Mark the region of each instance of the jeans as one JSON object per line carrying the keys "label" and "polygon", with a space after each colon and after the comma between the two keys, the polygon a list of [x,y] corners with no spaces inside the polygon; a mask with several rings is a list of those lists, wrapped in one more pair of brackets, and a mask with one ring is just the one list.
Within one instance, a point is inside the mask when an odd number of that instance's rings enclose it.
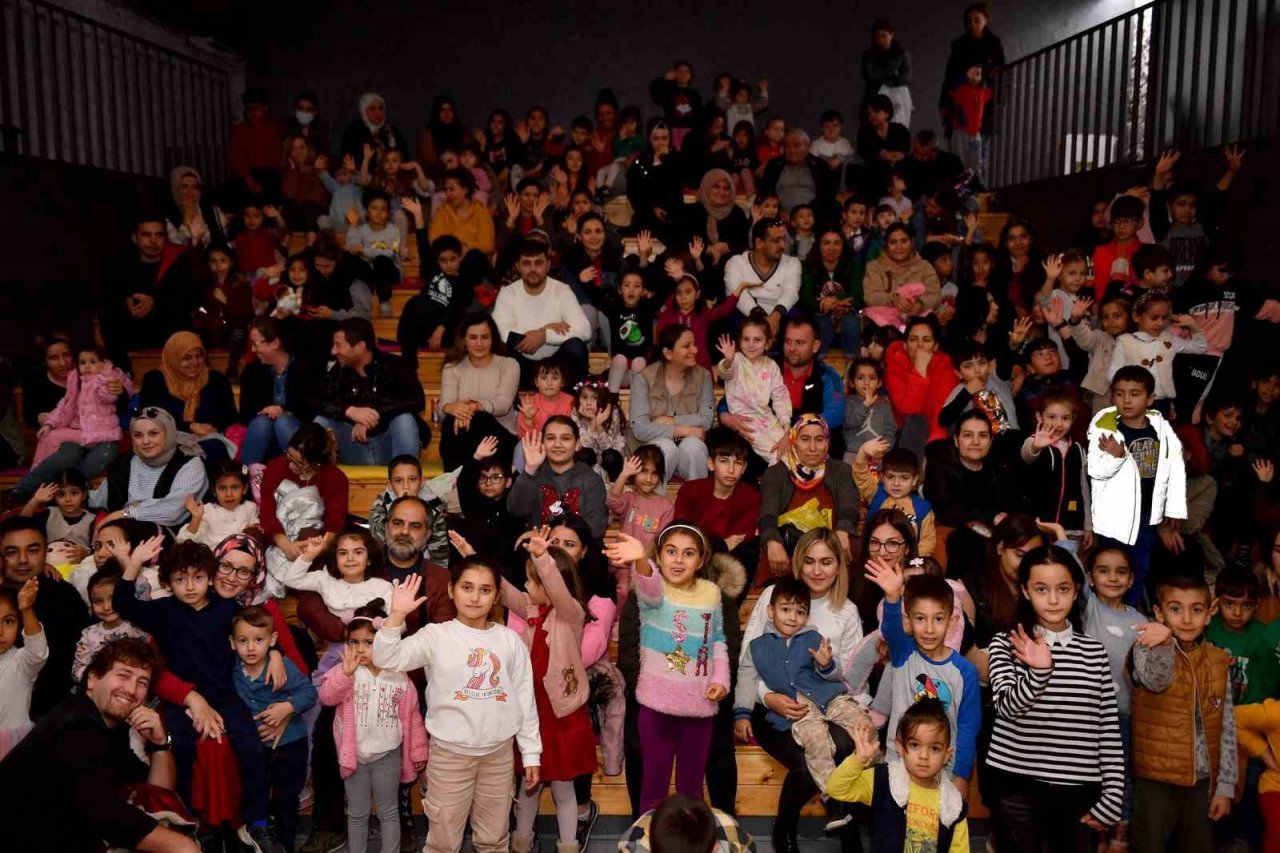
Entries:
{"label": "jeans", "polygon": [[348,813],[347,833],[349,850],[355,853],[367,851],[369,815],[375,809],[381,825],[381,853],[398,853],[400,846],[399,789],[401,749],[393,749],[371,763],[358,763],[355,772],[344,780],[347,797]]}
{"label": "jeans", "polygon": [[691,435],[678,440],[663,438],[648,442],[661,450],[664,456],[666,478],[669,481],[678,474],[686,481],[705,478],[710,474],[707,467],[708,451],[705,442]]}
{"label": "jeans", "polygon": [[86,446],[72,442],[63,442],[56,450],[28,472],[14,489],[15,498],[29,499],[42,484],[53,481],[63,471],[74,468],[78,470],[88,479],[92,479],[105,470],[118,456],[118,444],[111,442],[102,442]]}
{"label": "jeans", "polygon": [[[1020,774],[1014,774],[992,769],[990,773],[998,777],[997,784],[1000,820],[995,829],[996,849],[1003,851],[1032,851],[1052,853],[1089,853],[1096,849],[1095,833],[1079,821],[1097,801],[1101,791],[1100,784],[1053,784]],[[1133,826],[1131,822],[1129,839],[1133,840]]]}
{"label": "jeans", "polygon": [[980,181],[985,177],[985,158],[984,138],[979,134],[970,134],[960,130],[953,130],[950,144],[951,150],[961,161],[964,167],[973,171]]}
{"label": "jeans", "polygon": [[394,456],[408,455],[418,458],[421,452],[422,440],[419,431],[419,422],[414,415],[403,413],[392,418],[384,432],[369,437],[367,442],[361,443],[352,439],[352,423],[319,416],[315,417],[315,422],[333,431],[337,442],[339,461],[347,465],[387,465]]}
{"label": "jeans", "polygon": [[258,415],[249,423],[241,445],[240,454],[241,461],[246,464],[263,463],[285,452],[293,435],[301,426],[300,420],[286,411],[274,420],[264,415]]}
{"label": "jeans", "polygon": [[822,346],[821,354],[825,354],[830,349],[838,330],[840,346],[848,359],[856,358],[860,355],[861,347],[861,320],[860,315],[853,313],[844,315],[838,322],[838,329],[835,321],[829,314],[819,313],[815,317],[818,324]]}
{"label": "jeans", "polygon": [[293,850],[298,824],[299,798],[307,780],[308,740],[304,737],[267,751],[268,776],[271,787],[270,808],[271,816],[275,824],[277,835],[287,850]]}

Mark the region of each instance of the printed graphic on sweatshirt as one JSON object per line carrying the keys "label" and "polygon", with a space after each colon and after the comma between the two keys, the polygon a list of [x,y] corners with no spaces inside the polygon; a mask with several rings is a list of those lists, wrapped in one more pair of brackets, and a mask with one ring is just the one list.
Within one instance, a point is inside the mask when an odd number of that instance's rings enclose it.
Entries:
{"label": "printed graphic on sweatshirt", "polygon": [[502,687],[499,674],[502,668],[501,661],[497,654],[483,647],[476,647],[469,652],[466,663],[473,671],[464,686],[456,691],[454,697],[455,701],[484,700],[490,699],[500,702],[507,702],[508,695]]}
{"label": "printed graphic on sweatshirt", "polygon": [[398,708],[404,689],[404,682],[395,684],[379,679],[373,679],[369,681],[360,681],[355,684],[353,697],[356,727],[366,729],[381,729],[399,731],[399,719]]}
{"label": "printed graphic on sweatshirt", "polygon": [[633,507],[628,512],[624,524],[631,526],[631,529],[639,529],[649,533],[657,533],[660,529],[659,524],[660,520],[659,517],[644,513]]}
{"label": "printed graphic on sweatshirt", "polygon": [[989,389],[984,388],[973,395],[973,407],[985,415],[993,426],[995,434],[1000,434],[1010,429],[1010,420],[1007,412],[997,394]]}
{"label": "printed graphic on sweatshirt", "polygon": [[1159,440],[1148,436],[1144,436],[1134,440],[1127,448],[1129,454],[1134,460],[1142,479],[1151,479],[1155,477],[1157,472],[1159,449]]}
{"label": "printed graphic on sweatshirt", "polygon": [[906,833],[904,853],[939,853],[937,839],[940,815],[940,796],[936,800],[932,797],[926,802],[913,798],[909,799],[905,807]]}
{"label": "printed graphic on sweatshirt", "polygon": [[552,518],[565,514],[580,514],[580,506],[581,490],[578,486],[566,490],[562,495],[551,485],[544,484],[539,487],[541,500],[541,524],[550,524]]}
{"label": "printed graphic on sweatshirt", "polygon": [[953,696],[950,686],[943,681],[935,680],[925,673],[921,673],[916,676],[912,702],[917,702],[927,698],[938,700],[943,706],[945,710],[950,711]]}
{"label": "printed graphic on sweatshirt", "polygon": [[[688,630],[689,611],[681,609],[674,612],[672,616],[673,629],[672,638],[675,644],[675,649],[665,655],[668,664],[667,671],[685,675],[689,663],[695,661],[685,651],[684,647],[689,637]],[[713,613],[700,613],[702,622],[702,642],[698,650],[694,672],[695,677],[709,676],[709,654],[710,632]]]}
{"label": "printed graphic on sweatshirt", "polygon": [[1231,655],[1229,669],[1229,682],[1232,691],[1233,703],[1241,703],[1248,688],[1248,669],[1250,658],[1246,656]]}

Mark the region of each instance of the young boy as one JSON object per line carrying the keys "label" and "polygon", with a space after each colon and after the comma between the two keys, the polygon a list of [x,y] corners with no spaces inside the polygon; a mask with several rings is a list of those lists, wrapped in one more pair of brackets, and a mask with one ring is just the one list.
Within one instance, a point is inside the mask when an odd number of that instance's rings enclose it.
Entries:
{"label": "young boy", "polygon": [[331,175],[328,169],[328,158],[323,156],[317,158],[315,168],[319,173],[320,181],[332,196],[326,223],[324,216],[319,222],[320,228],[331,229],[336,233],[345,235],[350,228],[358,225],[364,220],[366,215],[362,195],[363,191],[356,178],[358,172],[353,155],[348,154],[343,156],[341,164]]}
{"label": "young boy", "polygon": [[894,749],[886,763],[873,763],[879,751],[877,735],[869,723],[855,731],[855,752],[838,767],[827,782],[831,797],[847,801],[871,806],[870,829],[874,851],[934,850],[938,853],[967,853],[970,848],[965,797],[954,785],[945,784],[944,766],[954,757],[951,722],[941,700],[924,697],[902,712],[893,741]]}
{"label": "young boy", "polygon": [[1164,247],[1157,244],[1140,244],[1131,260],[1136,281],[1133,286],[1125,289],[1126,294],[1135,299],[1141,291],[1168,287],[1173,277],[1173,262],[1169,253]]}
{"label": "young boy", "polygon": [[[864,443],[857,451],[852,468],[854,481],[862,498],[868,505],[868,515],[872,515],[882,509],[892,508],[901,510],[916,528],[919,556],[932,557],[936,546],[935,520],[931,504],[919,494],[920,476],[919,460],[913,452],[904,448],[890,449],[890,442],[882,437]],[[868,463],[872,458],[880,458],[879,472],[872,471]]]}
{"label": "young boy", "polygon": [[685,482],[676,495],[674,518],[690,520],[712,540],[714,550],[720,550],[719,542],[745,565],[753,566],[758,564],[757,522],[760,508],[760,496],[755,486],[742,480],[750,453],[750,446],[741,436],[728,428],[716,427],[707,434],[709,457],[707,466],[712,476]]}
{"label": "young boy", "polygon": [[1216,611],[1205,633],[1206,640],[1230,654],[1230,678],[1233,704],[1252,704],[1280,695],[1280,661],[1276,658],[1280,642],[1280,621],[1263,624],[1254,617],[1261,595],[1261,586],[1255,574],[1248,568],[1229,565],[1218,574],[1215,583],[1215,599]]}
{"label": "young boy", "polygon": [[[473,284],[460,276],[461,259],[463,254],[461,242],[454,235],[444,235],[429,243],[421,204],[415,200],[405,199],[405,209],[413,214],[419,255],[423,262],[424,282],[421,291],[410,299],[404,308],[397,329],[397,336],[403,358],[414,360],[420,348],[425,347],[432,351],[439,351],[453,344],[452,336],[473,298]],[[430,272],[432,259],[436,271]]]}
{"label": "young boy", "polygon": [[1049,337],[1038,337],[1026,344],[1021,351],[1024,376],[1020,389],[1014,396],[1014,405],[1018,423],[1030,430],[1035,421],[1034,413],[1038,399],[1050,387],[1073,384],[1071,375],[1063,369],[1058,343]]}
{"label": "young boy", "polygon": [[364,199],[368,222],[349,228],[344,249],[364,260],[368,266],[369,281],[378,297],[382,316],[391,317],[391,290],[401,279],[405,244],[399,227],[390,221],[390,196],[382,190],[365,190]]}
{"label": "young boy", "polygon": [[450,547],[443,503],[424,482],[420,459],[410,455],[400,455],[393,458],[388,465],[387,485],[371,506],[369,514],[369,531],[376,541],[386,544],[386,526],[391,506],[396,499],[409,495],[417,496],[426,503],[429,511],[431,532],[426,548],[426,557],[446,569],[449,565]]}
{"label": "young boy", "polygon": [[1130,262],[1133,255],[1141,244],[1137,236],[1145,221],[1145,206],[1142,200],[1131,195],[1125,195],[1118,198],[1112,203],[1110,211],[1110,222],[1114,238],[1111,242],[1098,246],[1093,253],[1093,287],[1095,300],[1101,301],[1110,283],[1133,284],[1137,280]]}
{"label": "young boy", "polygon": [[942,242],[928,241],[920,252],[921,258],[932,265],[940,283],[941,301],[934,314],[945,327],[955,314],[955,305],[959,290],[954,278],[955,263],[951,249]]}
{"label": "young boy", "polygon": [[[558,362],[549,359],[538,362],[535,368],[535,393],[523,395],[519,409],[520,415],[517,421],[518,435],[522,437],[538,434],[549,418],[556,415],[568,416],[572,413],[574,400],[571,395],[563,391],[563,372]],[[516,462],[518,467],[520,461],[517,457]]]}
{"label": "young boy", "polygon": [[814,229],[816,221],[812,204],[798,204],[790,210],[790,229],[787,235],[788,241],[787,253],[802,260],[806,260],[815,243],[816,237]]}
{"label": "young boy", "polygon": [[1280,404],[1280,364],[1270,360],[1262,360],[1254,366],[1250,383],[1252,402],[1245,415],[1245,433],[1248,437],[1247,443],[1256,453],[1272,458],[1280,451]]}
{"label": "young boy", "polygon": [[[1072,317],[1079,293],[1087,281],[1088,269],[1088,261],[1082,252],[1072,249],[1055,257],[1051,257],[1045,262],[1046,280],[1044,287],[1051,290],[1050,301],[1061,306],[1061,315],[1064,319]],[[1059,331],[1050,324],[1048,332],[1049,337],[1057,346],[1062,369],[1070,369],[1071,363]]]}
{"label": "young boy", "polygon": [[[868,203],[856,195],[851,195],[844,202],[841,221],[841,231],[851,252],[862,261],[862,266],[865,267],[866,252],[872,231],[867,227],[868,213]],[[860,285],[861,277],[854,283]]]}
{"label": "young boy", "polygon": [[1174,287],[1181,287],[1200,263],[1204,252],[1217,229],[1218,212],[1224,205],[1227,191],[1242,167],[1244,153],[1236,146],[1226,146],[1224,150],[1226,170],[1216,185],[1206,193],[1192,183],[1173,181],[1173,168],[1180,155],[1176,152],[1160,156],[1151,185],[1150,214],[1153,236],[1173,257]]}
{"label": "young boy", "polygon": [[1204,641],[1204,630],[1214,610],[1210,592],[1204,577],[1168,575],[1156,582],[1154,612],[1159,625],[1145,625],[1133,650],[1132,742],[1131,757],[1134,779],[1133,815],[1127,836],[1135,852],[1164,851],[1175,837],[1181,850],[1215,850],[1213,823],[1230,813],[1238,772],[1236,732],[1229,675],[1230,655]]}
{"label": "young boy", "polygon": [[1181,443],[1166,420],[1149,406],[1155,401],[1155,377],[1141,366],[1125,366],[1116,372],[1111,387],[1114,406],[1101,410],[1092,420],[1087,435],[1088,447],[1087,465],[1092,491],[1092,528],[1095,537],[1108,537],[1133,547],[1134,583],[1126,602],[1134,606],[1146,597],[1145,582],[1153,544],[1159,535],[1175,536],[1179,520],[1186,518],[1186,475]]}
{"label": "young boy", "polygon": [[[498,439],[489,437],[480,442],[472,457],[467,459],[457,480],[457,488],[462,517],[451,522],[482,554],[494,556],[513,554],[515,540],[521,529],[521,521],[513,517],[507,510],[507,496],[512,484],[512,473],[509,465],[500,457]],[[503,560],[504,577],[521,588],[525,579],[525,560]]]}
{"label": "young boy", "polygon": [[[160,536],[135,546],[123,563],[123,573],[114,590],[112,602],[117,613],[151,635],[164,657],[167,669],[183,681],[191,683],[221,720],[240,767],[243,825],[239,832],[240,841],[263,852],[278,853],[283,849],[268,823],[269,789],[267,752],[257,733],[258,724],[235,691],[233,672],[236,658],[227,639],[240,605],[234,600],[211,594],[211,582],[219,568],[209,547],[195,542],[184,542],[165,548],[159,559],[159,581],[172,595],[143,602],[137,598],[136,581],[143,565],[162,551]],[[165,705],[164,719],[178,768],[178,794],[189,803],[197,740],[206,730],[194,727],[199,717],[191,718],[183,706]]]}
{"label": "young boy", "polygon": [[981,64],[975,64],[966,70],[965,82],[955,87],[950,93],[950,99],[955,108],[951,112],[951,151],[957,155],[966,169],[971,170],[981,182],[985,177],[985,154],[983,146],[982,131],[985,110],[993,95],[993,91],[984,84],[984,72]]}
{"label": "young boy", "polygon": [[997,442],[1003,442],[1002,437],[1019,431],[1019,420],[1010,383],[993,371],[984,346],[976,341],[966,340],[958,343],[950,352],[959,382],[950,393],[938,419],[943,427],[950,430],[964,413],[976,408],[989,418]]}
{"label": "young boy", "polygon": [[821,136],[810,143],[810,154],[823,160],[831,170],[840,171],[853,157],[853,149],[848,139],[842,135],[843,121],[841,113],[836,109],[824,111],[820,118]]}
{"label": "young boy", "polygon": [[[978,675],[974,665],[945,643],[946,635],[951,623],[955,599],[954,591],[944,578],[928,574],[917,575],[905,581],[901,567],[874,560],[868,564],[867,576],[884,591],[884,604],[880,630],[889,650],[890,665],[885,671],[891,682],[879,689],[889,689],[890,704],[888,731],[897,731],[902,715],[914,704],[924,698],[938,699],[942,704],[951,730],[956,732],[955,750],[947,760],[956,787],[966,795],[976,755],[976,742],[982,715]],[[895,741],[888,751],[891,760],[904,757]],[[904,599],[907,624],[904,628]]]}
{"label": "young boy", "polygon": [[678,793],[669,796],[655,809],[644,813],[623,833],[618,842],[618,849],[624,853],[686,853],[755,853],[757,847],[754,838],[746,832],[734,817],[709,805],[701,799]]}
{"label": "young boy", "polygon": [[302,715],[315,705],[318,697],[316,686],[287,658],[282,658],[287,677],[286,683],[278,689],[272,687],[266,676],[268,655],[278,640],[272,615],[263,607],[253,606],[240,611],[232,620],[230,642],[240,662],[232,667],[236,693],[255,719],[266,726],[278,726],[281,721],[288,720],[282,733],[267,747],[268,781],[271,787],[271,814],[278,837],[283,838],[285,849],[292,849],[297,830],[299,797],[306,782],[308,761],[308,731]]}

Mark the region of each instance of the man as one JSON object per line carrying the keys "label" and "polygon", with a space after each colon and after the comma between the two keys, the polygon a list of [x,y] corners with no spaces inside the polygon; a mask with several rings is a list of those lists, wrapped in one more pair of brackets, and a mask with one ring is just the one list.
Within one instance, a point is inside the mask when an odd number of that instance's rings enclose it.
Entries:
{"label": "man", "polygon": [[520,280],[504,287],[497,296],[493,316],[510,355],[520,363],[522,385],[529,385],[538,362],[554,356],[562,364],[565,387],[571,387],[577,378],[586,374],[588,363],[587,341],[592,337],[589,323],[571,288],[564,283],[548,277],[549,249],[544,241],[528,237],[521,244],[516,261]]}
{"label": "man", "polygon": [[[108,644],[88,663],[85,691],[69,696],[40,721],[0,764],[0,823],[4,828],[4,849],[16,853],[31,851],[95,851],[106,841],[108,847],[171,853],[197,853],[200,848],[194,839],[163,826],[127,799],[127,786],[146,784],[170,793],[175,789],[177,770],[160,713],[144,704],[161,663],[158,651],[143,639],[123,638]],[[141,736],[151,765],[144,764],[130,749],[130,730]]]}
{"label": "man", "polygon": [[839,170],[832,170],[825,161],[809,153],[811,144],[809,136],[802,129],[791,129],[783,138],[783,157],[772,160],[766,165],[759,189],[759,195],[778,194],[781,209],[789,211],[798,204],[812,204],[818,223],[837,221],[838,213],[835,200],[840,176]]}
{"label": "man", "polygon": [[[386,529],[385,561],[384,566],[388,580],[401,581],[415,573],[421,575],[424,581],[420,593],[427,598],[424,606],[406,616],[406,636],[416,631],[424,624],[444,623],[456,617],[456,609],[448,593],[449,571],[425,559],[423,555],[430,533],[430,515],[426,503],[414,495],[397,498],[390,508]],[[302,850],[341,850],[335,841],[345,833],[343,788],[337,765],[336,749],[332,733],[334,708],[322,708],[314,728],[313,775],[315,829]],[[333,642],[342,641],[345,627],[341,619],[329,612],[318,592],[298,592],[297,614],[304,624],[323,639]],[[409,801],[412,784],[401,786],[402,850],[417,850]],[[422,695],[425,679],[422,669],[408,673]]]}
{"label": "man", "polygon": [[[844,394],[842,379],[833,368],[818,358],[821,344],[815,321],[806,314],[795,314],[787,317],[783,332],[783,344],[780,362],[783,379],[791,398],[794,418],[806,413],[821,414],[830,429],[830,456],[841,459],[845,450],[842,432],[844,412]],[[750,431],[741,416],[729,414],[722,401],[719,421],[722,426],[729,427],[750,441]]]}
{"label": "man", "polygon": [[315,406],[318,413],[315,422],[333,431],[337,440],[339,459],[344,464],[386,466],[394,456],[407,455],[418,458],[423,444],[429,443],[431,433],[418,415],[425,409],[425,397],[414,365],[378,349],[372,322],[363,318],[350,318],[341,322],[333,335],[332,355],[336,361],[323,380]]}
{"label": "man", "polygon": [[31,719],[36,720],[45,715],[69,693],[73,685],[70,674],[76,645],[83,630],[90,623],[89,614],[79,594],[71,584],[46,574],[46,537],[42,523],[32,518],[15,516],[0,524],[0,559],[3,565],[3,585],[16,590],[34,576],[39,584],[35,607],[36,615],[44,629],[49,647],[49,656],[34,685],[30,711]]}
{"label": "man", "polygon": [[231,127],[228,143],[229,166],[232,174],[227,182],[239,202],[247,201],[250,195],[264,195],[272,201],[279,196],[279,170],[281,163],[281,153],[284,149],[284,128],[280,121],[269,115],[268,99],[265,90],[252,88],[245,91],[242,97],[245,118]]}
{"label": "man", "polygon": [[942,186],[953,186],[964,171],[964,166],[956,155],[939,149],[933,131],[925,129],[918,132],[913,140],[911,152],[899,165],[907,184],[907,198],[918,199],[926,193],[932,193]]}
{"label": "man", "polygon": [[161,216],[146,214],[135,222],[130,249],[104,270],[104,302],[101,318],[103,337],[116,364],[129,365],[127,351],[162,347],[170,335],[189,326],[191,311],[198,296],[193,267],[200,254],[186,252],[184,247],[168,243],[166,223]]}
{"label": "man", "polygon": [[776,338],[782,320],[798,301],[803,267],[798,259],[785,253],[786,229],[781,221],[762,219],[754,224],[751,232],[753,248],[729,259],[725,266],[724,277],[726,296],[733,294],[744,283],[754,285],[739,296],[738,309],[744,316],[749,315],[754,308],[759,307],[768,312],[771,334]]}

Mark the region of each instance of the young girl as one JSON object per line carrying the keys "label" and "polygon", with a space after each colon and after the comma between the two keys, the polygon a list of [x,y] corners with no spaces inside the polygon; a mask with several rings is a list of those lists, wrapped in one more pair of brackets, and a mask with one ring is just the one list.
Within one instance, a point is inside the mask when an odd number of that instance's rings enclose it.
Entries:
{"label": "young girl", "polygon": [[652,334],[658,302],[644,297],[645,283],[641,270],[633,269],[623,273],[619,281],[617,293],[607,296],[604,312],[609,322],[612,360],[609,372],[609,388],[615,393],[624,386],[630,387],[633,373],[641,372],[646,367],[646,359],[653,346]]}
{"label": "young girl", "polygon": [[[53,482],[42,485],[31,499],[21,510],[21,516],[37,517],[42,511],[47,543],[51,545],[57,542],[66,542],[87,550],[90,546],[94,516],[85,507],[88,491],[86,478],[78,469],[72,468],[61,472]],[[50,501],[54,501],[54,507],[45,510]]]}
{"label": "young girl", "polygon": [[729,171],[733,178],[735,195],[755,196],[755,176],[758,165],[758,157],[753,124],[749,121],[741,120],[734,125],[729,152],[732,167]]}
{"label": "young girl", "polygon": [[348,528],[335,538],[326,555],[324,571],[310,571],[311,564],[324,548],[324,537],[318,536],[307,539],[302,545],[299,558],[286,565],[276,579],[291,589],[319,592],[329,612],[341,618],[349,617],[358,608],[377,598],[388,601],[392,593],[391,584],[382,577],[383,551],[364,528]]}
{"label": "young girl", "polygon": [[596,178],[597,187],[606,193],[611,194],[619,176],[625,173],[643,149],[644,140],[640,130],[642,118],[637,108],[629,106],[623,109],[619,116],[619,131],[612,144],[612,162],[598,171]]}
{"label": "young girl", "polygon": [[761,285],[753,283],[742,283],[733,294],[723,299],[713,307],[709,308],[702,294],[699,282],[693,274],[681,271],[676,275],[677,279],[670,305],[658,315],[655,333],[655,339],[665,327],[675,324],[686,326],[692,330],[695,338],[697,363],[710,370],[711,366],[710,349],[706,346],[708,329],[734,313],[741,293],[748,288]]}
{"label": "young girl", "polygon": [[638,724],[640,738],[645,747],[639,808],[642,813],[656,807],[667,795],[674,764],[677,792],[700,798],[714,718],[721,699],[728,695],[730,682],[728,655],[724,632],[720,589],[713,582],[697,577],[712,555],[705,535],[695,526],[677,522],[663,529],[656,541],[656,564],[648,559],[648,549],[637,539],[622,533],[604,552],[613,564],[632,564],[641,624],[639,679],[635,687],[640,708]]}
{"label": "young girl", "polygon": [[1041,546],[1024,555],[1017,572],[1020,596],[1017,626],[993,638],[989,652],[989,671],[995,715],[987,765],[997,792],[999,821],[995,830],[996,847],[1001,850],[1093,850],[1094,835],[1120,820],[1125,772],[1115,690],[1105,646],[1082,632],[1084,574],[1074,557],[1059,546]]}
{"label": "young girl", "polygon": [[1131,329],[1132,304],[1124,294],[1115,293],[1104,298],[1099,308],[1099,318],[1096,322],[1086,313],[1078,324],[1059,331],[1065,340],[1073,341],[1080,349],[1088,354],[1088,369],[1080,387],[1086,392],[1092,415],[1113,404],[1111,397],[1108,376],[1117,338]]}
{"label": "young girl", "polygon": [[623,454],[626,444],[627,422],[618,403],[616,394],[610,386],[598,379],[586,379],[575,385],[575,400],[571,418],[578,425],[580,436],[580,448],[577,455],[579,461],[592,467],[608,481],[616,480],[623,468]]}
{"label": "young girl", "polygon": [[787,130],[787,124],[785,119],[777,116],[770,118],[761,134],[756,151],[758,163],[756,174],[757,179],[762,177],[765,168],[770,160],[783,155],[782,143]]}
{"label": "young girl", "polygon": [[500,602],[512,614],[524,618],[523,638],[530,652],[532,684],[542,746],[539,785],[523,788],[517,796],[516,830],[511,839],[511,853],[528,853],[534,849],[534,830],[542,784],[549,781],[556,807],[559,836],[558,850],[576,850],[578,808],[573,780],[578,776],[595,772],[598,764],[590,714],[586,706],[590,686],[582,660],[582,641],[585,622],[591,618],[584,603],[588,600],[573,560],[561,548],[548,549],[549,528],[543,528],[525,545],[530,556],[524,593],[505,580],[501,584]]}
{"label": "young girl", "polygon": [[[30,705],[33,687],[50,654],[46,635],[35,612],[35,604],[40,584],[32,577],[16,591],[10,588],[0,588],[0,760],[6,755],[31,728]],[[23,647],[15,647],[20,627],[23,635]]]}
{"label": "young girl", "polygon": [[498,185],[498,177],[491,166],[484,159],[484,155],[477,143],[469,143],[464,145],[458,156],[458,163],[460,167],[469,170],[475,179],[476,187],[472,197],[488,206],[493,193],[494,187]]}
{"label": "young girl", "polygon": [[306,288],[310,279],[311,270],[308,258],[302,255],[294,255],[288,259],[285,279],[281,280],[271,294],[271,299],[267,300],[265,294],[260,297],[255,293],[255,298],[262,298],[264,302],[274,302],[270,315],[279,319],[302,313],[305,302]]}
{"label": "young girl", "polygon": [[776,463],[784,447],[792,416],[791,396],[783,381],[780,368],[767,353],[770,336],[768,317],[762,309],[756,307],[741,325],[739,333],[741,352],[737,352],[728,335],[721,335],[718,347],[724,357],[717,367],[717,373],[725,383],[725,400],[730,413],[740,416],[750,428],[753,450],[770,465]]}
{"label": "young girl", "polygon": [[[115,406],[122,393],[132,396],[134,390],[131,377],[111,363],[100,348],[88,345],[76,353],[77,369],[68,373],[66,391],[61,400],[46,417],[37,434],[38,442],[32,461],[32,470],[68,441],[85,447],[85,462],[103,456],[102,467],[86,472],[86,476],[95,476],[115,457],[112,453],[121,436],[120,420]],[[52,477],[61,470],[40,471],[43,476]]]}
{"label": "young girl", "polygon": [[[656,489],[665,482],[665,460],[661,450],[654,445],[641,445],[627,460],[619,477],[615,479],[606,499],[607,507],[618,517],[621,531],[640,541],[647,549],[659,532],[671,522],[675,506],[671,498],[657,493]],[[610,567],[617,579],[617,601],[625,602],[631,586],[629,568]],[[626,491],[627,482],[633,483],[634,491]]]}
{"label": "young girl", "polygon": [[325,705],[338,707],[332,727],[347,799],[347,842],[350,853],[366,853],[368,840],[368,822],[371,811],[376,810],[381,826],[381,853],[398,853],[400,847],[399,785],[412,782],[425,767],[428,755],[428,742],[416,690],[404,672],[381,668],[372,663],[372,651],[376,634],[384,619],[380,600],[358,609],[347,624],[340,665],[329,669],[319,687],[319,699]]}
{"label": "young girl", "polygon": [[885,354],[889,346],[896,341],[902,340],[902,333],[896,328],[892,326],[878,326],[873,324],[867,329],[865,342],[862,347],[862,356],[883,367]]}
{"label": "young girl", "polygon": [[911,220],[914,212],[912,202],[906,195],[907,186],[905,178],[902,173],[895,169],[890,173],[886,189],[888,194],[879,200],[879,205],[887,206],[893,209],[898,221],[908,224]]}
{"label": "young girl", "polygon": [[[240,361],[243,356],[249,327],[255,315],[253,300],[254,292],[249,280],[239,267],[234,250],[226,245],[214,245],[206,252],[206,259],[210,274],[204,289],[203,301],[196,310],[193,320],[196,330],[201,333],[207,347],[228,346],[230,353],[226,374],[230,380],[236,378]],[[276,266],[265,272],[270,276],[279,276],[280,268]]]}
{"label": "young girl", "polygon": [[[1151,289],[1140,294],[1135,300],[1132,316],[1138,331],[1121,334],[1117,337],[1107,376],[1108,384],[1121,367],[1129,365],[1142,366],[1151,372],[1156,379],[1154,407],[1166,417],[1170,415],[1175,394],[1173,361],[1180,352],[1195,355],[1206,353],[1208,346],[1207,339],[1192,316],[1186,314],[1171,316],[1172,302],[1167,290]],[[1168,328],[1170,324],[1188,331],[1190,338],[1174,335]],[[1183,418],[1190,418],[1191,412],[1179,413]]]}
{"label": "young girl", "polygon": [[1050,387],[1036,402],[1036,431],[1022,442],[1020,460],[1030,469],[1023,477],[1026,501],[1025,512],[1045,523],[1060,524],[1071,541],[1080,542],[1091,528],[1089,506],[1090,486],[1086,469],[1087,446],[1078,441],[1084,420],[1080,415],[1081,405],[1073,390],[1067,387]]}
{"label": "young girl", "polygon": [[178,542],[193,540],[213,549],[228,536],[244,532],[247,527],[258,525],[259,507],[252,501],[248,468],[237,460],[228,460],[214,466],[211,476],[211,502],[200,504],[192,494],[185,498],[184,505],[190,514],[190,521],[178,531],[176,538]]}
{"label": "young girl", "polygon": [[896,439],[897,427],[890,402],[881,392],[882,382],[879,362],[869,357],[859,357],[850,362],[845,377],[845,411],[843,432],[846,448],[845,459],[851,464],[859,448],[868,441],[882,437],[892,445]]}
{"label": "young girl", "polygon": [[519,746],[526,788],[534,788],[540,779],[541,743],[529,650],[518,634],[490,620],[502,582],[494,564],[473,555],[451,565],[449,593],[458,611],[455,620],[427,625],[403,640],[405,615],[421,608],[427,599],[418,595],[423,579],[416,573],[395,584],[390,613],[374,639],[373,664],[402,673],[421,666],[426,678],[426,717],[431,744],[424,809],[429,822],[427,850],[459,850],[469,818],[476,850],[507,850],[514,774],[514,744]]}
{"label": "young girl", "polygon": [[92,616],[97,621],[84,628],[76,645],[71,674],[73,681],[79,684],[91,660],[106,644],[124,637],[132,637],[148,640],[149,635],[120,616],[115,610],[112,599],[116,583],[121,573],[118,563],[112,558],[107,567],[96,572],[88,581],[88,592]]}

